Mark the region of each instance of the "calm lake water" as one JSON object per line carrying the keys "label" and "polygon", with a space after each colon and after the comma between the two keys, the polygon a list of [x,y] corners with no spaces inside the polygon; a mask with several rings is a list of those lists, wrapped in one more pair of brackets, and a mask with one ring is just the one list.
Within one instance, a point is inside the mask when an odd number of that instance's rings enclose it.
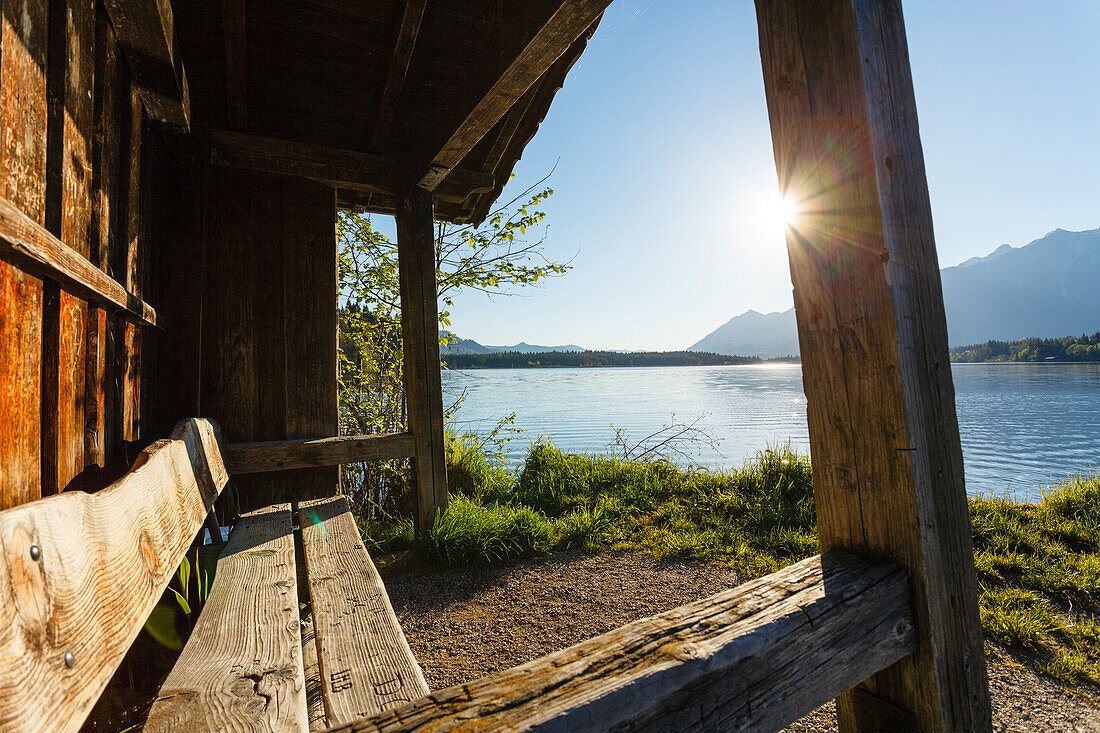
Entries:
{"label": "calm lake water", "polygon": [[[809,450],[800,365],[748,366],[647,368],[474,370],[444,372],[445,398],[467,395],[454,420],[460,431],[486,433],[513,410],[524,435],[507,443],[506,454],[512,461],[524,458],[532,440],[545,435],[565,451],[605,452],[614,441],[617,427],[635,442],[671,423],[694,422],[719,441],[717,449],[696,444],[690,462],[714,468],[739,466],[765,445],[789,444],[801,453]],[[953,366],[968,493],[992,493],[1022,500],[1037,500],[1040,486],[1076,473],[1100,469],[1100,364],[979,364]]]}

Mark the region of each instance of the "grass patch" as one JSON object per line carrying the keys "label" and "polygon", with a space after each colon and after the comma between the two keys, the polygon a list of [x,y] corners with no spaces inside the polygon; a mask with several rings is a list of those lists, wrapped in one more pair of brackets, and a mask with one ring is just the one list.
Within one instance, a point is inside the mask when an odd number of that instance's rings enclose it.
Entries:
{"label": "grass patch", "polygon": [[[411,548],[430,561],[449,566],[491,563],[572,548],[645,551],[659,557],[687,557],[730,565],[745,579],[767,574],[818,552],[810,460],[785,448],[767,448],[741,469],[724,471],[683,470],[664,460],[638,462],[608,456],[568,454],[545,441],[534,443],[521,469],[512,472],[475,437],[450,438],[446,451],[452,503],[423,538],[415,540],[411,521],[362,524],[364,538],[373,551]],[[1043,673],[1066,682],[1100,682],[1100,476],[1074,478],[1046,493],[1039,504],[1022,504],[986,496],[970,500],[981,621],[988,638],[1015,653]]]}
{"label": "grass patch", "polygon": [[969,501],[978,581],[978,596],[984,630],[994,640],[1032,653],[1041,672],[1067,682],[1087,680],[1100,684],[1100,476],[1074,478],[1055,487],[1038,504],[1022,504],[996,498],[982,497]]}

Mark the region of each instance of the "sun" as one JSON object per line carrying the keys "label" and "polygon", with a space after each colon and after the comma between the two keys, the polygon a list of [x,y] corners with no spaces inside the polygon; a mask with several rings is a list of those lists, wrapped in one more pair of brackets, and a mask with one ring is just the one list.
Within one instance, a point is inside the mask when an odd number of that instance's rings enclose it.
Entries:
{"label": "sun", "polygon": [[767,198],[759,213],[763,223],[770,230],[785,233],[787,229],[796,225],[801,213],[800,203],[789,195],[784,196],[777,191]]}
{"label": "sun", "polygon": [[776,213],[780,223],[785,227],[791,226],[796,222],[799,212],[799,206],[793,199],[788,196],[779,196],[777,203],[777,209]]}

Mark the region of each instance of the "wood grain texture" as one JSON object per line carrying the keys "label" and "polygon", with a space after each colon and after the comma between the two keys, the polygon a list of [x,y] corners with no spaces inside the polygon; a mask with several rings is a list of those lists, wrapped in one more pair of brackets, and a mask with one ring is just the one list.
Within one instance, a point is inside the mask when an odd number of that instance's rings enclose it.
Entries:
{"label": "wood grain texture", "polygon": [[[40,280],[11,263],[6,255],[0,254],[0,425],[0,510],[38,499],[41,495],[41,420],[43,287]],[[47,102],[46,98],[47,0],[3,0],[0,21],[0,194],[35,224],[43,224],[45,215]]]}
{"label": "wood grain texture", "polygon": [[[308,178],[336,188],[371,193],[395,193],[404,189],[407,183],[403,174],[410,166],[409,162],[379,154],[339,149],[222,130],[213,130],[211,134],[211,162],[275,174]],[[496,183],[492,174],[456,167],[436,188],[435,195],[461,201],[472,193],[491,190]]]}
{"label": "wood grain texture", "polygon": [[[975,575],[940,279],[901,8],[898,0],[756,0],[764,76],[780,187],[802,209],[787,235],[802,358],[821,547],[871,551],[894,559],[911,574],[916,624],[921,633],[918,653],[869,681],[868,692],[916,715],[923,730],[989,730],[991,724],[982,635],[977,608]],[[842,730],[861,730],[858,697],[848,695],[837,701]]]}
{"label": "wood grain texture", "polygon": [[431,196],[426,191],[414,189],[403,197],[396,217],[399,261],[399,279],[403,352],[403,375],[409,427],[414,436],[415,452],[413,463],[418,498],[417,529],[422,532],[431,527],[437,513],[448,505],[446,467],[443,432],[444,416],[442,402],[436,271],[436,255]]}
{"label": "wood grain texture", "polygon": [[484,170],[495,171],[501,164],[507,151],[511,145],[529,111],[534,100],[539,93],[542,84],[541,79],[530,87],[513,107],[505,115],[501,130],[485,158],[483,165]]}
{"label": "wood grain texture", "polygon": [[75,297],[91,301],[109,310],[117,312],[125,318],[144,326],[157,326],[157,313],[153,308],[94,265],[85,257],[68,246],[17,208],[14,204],[4,199],[0,199],[0,254],[24,271],[55,282]]}
{"label": "wood grain texture", "polygon": [[331,725],[340,725],[393,708],[428,694],[429,689],[396,618],[382,582],[367,553],[345,498],[335,497],[300,503],[299,510],[303,554],[307,571],[327,722]]}
{"label": "wood grain texture", "polygon": [[[78,256],[87,260],[91,246],[93,198],[92,191],[92,139],[94,132],[95,0],[59,0],[50,13],[47,97],[47,186],[45,227]],[[57,283],[49,282],[44,286],[43,323],[42,483],[44,495],[79,486],[74,480],[84,470],[84,412],[88,303],[70,293],[59,289]]]}
{"label": "wood grain texture", "polygon": [[522,96],[585,31],[600,17],[611,0],[563,0],[560,6],[512,61],[489,90],[480,100],[433,158],[428,170],[419,180],[417,185],[424,190],[433,190],[447,175],[493,127]]}
{"label": "wood grain texture", "polygon": [[305,731],[307,727],[305,686],[299,619],[292,513],[288,503],[256,510],[241,517],[220,557],[210,594],[182,652],[154,701],[144,730],[155,733],[182,731]]}
{"label": "wood grain texture", "polygon": [[328,438],[229,444],[225,448],[224,456],[227,467],[232,475],[292,469],[339,465],[367,461],[411,457],[414,453],[414,443],[411,431],[391,434],[334,437]]}
{"label": "wood grain texture", "polygon": [[[123,253],[122,270],[123,283],[128,291],[139,298],[143,292],[143,275],[146,252],[143,219],[146,206],[142,199],[143,183],[142,175],[145,116],[140,94],[136,85],[131,81],[125,150],[126,156],[124,162],[126,195],[125,231],[126,243]],[[132,323],[123,321],[120,325],[121,389],[121,438],[126,441],[138,441],[141,437],[141,402],[142,334]]]}
{"label": "wood grain texture", "polygon": [[[223,424],[228,440],[236,443],[329,437],[338,433],[337,383],[335,198],[331,189],[313,181],[209,165],[205,184],[210,208],[206,226],[208,267],[205,279],[202,328],[203,352],[202,410]],[[282,471],[259,476],[239,475],[232,480],[243,511],[275,502],[332,495],[337,488],[337,468],[325,467]]]}
{"label": "wood grain texture", "polygon": [[636,622],[491,677],[439,691],[383,714],[333,731],[399,731],[469,729],[524,731],[636,730],[655,731],[708,730],[778,730],[874,672],[911,653],[915,645],[905,573],[893,564],[830,552],[702,600]]}
{"label": "wood grain texture", "polygon": [[[67,492],[0,513],[0,574],[10,580],[0,585],[0,730],[77,731],[161,595],[228,478],[220,455],[217,425],[193,419],[179,423],[169,439],[158,441],[143,451],[129,473],[110,487],[91,495],[79,491]],[[73,665],[66,665],[65,653],[73,654]],[[32,545],[40,552],[36,561],[31,553]]]}
{"label": "wood grain texture", "polygon": [[146,108],[151,118],[186,128],[190,126],[190,105],[188,83],[182,60],[176,48],[173,12],[169,0],[103,0],[129,67],[131,75],[137,85]]}
{"label": "wood grain texture", "polygon": [[[285,384],[285,438],[290,439],[319,439],[337,435],[339,431],[338,371],[337,250],[335,233],[336,199],[334,191],[314,182],[285,179],[281,233],[283,240],[282,318],[280,325],[284,335],[281,356],[286,365]],[[337,493],[340,469],[333,464],[288,473],[288,495],[296,500],[331,496]]]}
{"label": "wood grain texture", "polygon": [[[96,27],[95,122],[92,189],[96,198],[93,213],[93,239],[89,262],[114,281],[115,256],[120,246],[120,181],[122,161],[120,118],[125,98],[126,82],[117,49],[117,43],[104,8],[97,4]],[[113,428],[118,402],[114,393],[116,323],[113,313],[99,305],[95,299],[88,298],[90,303],[85,386],[85,459],[89,466],[105,467],[108,456],[117,457],[117,436]]]}

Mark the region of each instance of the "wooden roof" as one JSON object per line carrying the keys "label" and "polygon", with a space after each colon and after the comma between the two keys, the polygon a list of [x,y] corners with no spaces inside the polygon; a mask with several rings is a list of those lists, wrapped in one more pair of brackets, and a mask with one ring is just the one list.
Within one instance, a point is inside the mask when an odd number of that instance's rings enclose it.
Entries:
{"label": "wooden roof", "polygon": [[375,212],[392,213],[397,193],[414,185],[433,191],[436,217],[450,222],[483,220],[596,26],[609,0],[229,0],[218,3],[178,0],[174,8],[176,41],[190,88],[192,129],[210,134],[213,161],[306,176],[334,184],[341,203]]}

